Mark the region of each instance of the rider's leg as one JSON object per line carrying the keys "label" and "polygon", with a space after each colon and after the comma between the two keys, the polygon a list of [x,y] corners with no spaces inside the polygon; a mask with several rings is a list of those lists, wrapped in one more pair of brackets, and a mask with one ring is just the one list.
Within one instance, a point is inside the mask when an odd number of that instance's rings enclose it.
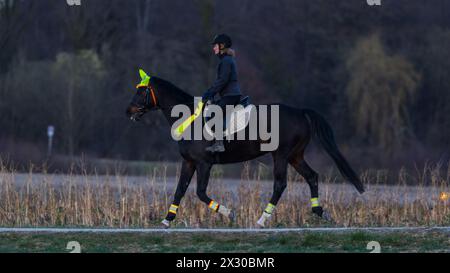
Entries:
{"label": "rider's leg", "polygon": [[[221,97],[217,104],[222,109],[223,115],[223,130],[227,129],[226,128],[227,123],[231,115],[231,113],[226,112],[226,106],[228,105],[232,105],[234,106],[238,104],[240,100],[241,95],[236,95],[238,96],[229,96]],[[213,145],[206,148],[206,151],[213,152],[221,152],[225,151],[225,146],[224,148],[223,140],[215,140]]]}
{"label": "rider's leg", "polygon": [[240,101],[240,95],[236,95],[232,96],[228,96],[222,97],[218,104],[221,108],[223,112],[223,129],[225,130],[229,121],[231,114],[231,112],[227,112],[226,110],[226,106],[229,105],[236,106]]}

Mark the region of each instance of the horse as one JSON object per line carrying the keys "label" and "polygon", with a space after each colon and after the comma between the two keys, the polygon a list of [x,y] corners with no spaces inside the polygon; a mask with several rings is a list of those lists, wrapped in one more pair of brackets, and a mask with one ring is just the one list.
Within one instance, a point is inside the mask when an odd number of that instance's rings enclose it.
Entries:
{"label": "horse", "polygon": [[[162,222],[163,228],[169,228],[171,223],[175,219],[180,203],[186,192],[193,176],[197,171],[197,197],[212,210],[223,215],[233,221],[235,217],[234,211],[210,198],[207,193],[210,171],[213,165],[242,162],[254,159],[268,153],[273,157],[273,191],[270,201],[257,222],[257,227],[264,227],[266,220],[270,219],[287,185],[287,168],[290,164],[309,184],[311,199],[312,214],[322,218],[328,217],[319,202],[318,179],[318,173],[311,168],[305,160],[304,155],[305,150],[312,137],[316,138],[326,152],[332,159],[343,177],[355,186],[356,189],[361,195],[364,191],[364,187],[358,176],[338,149],[332,128],[322,115],[313,110],[296,108],[280,103],[268,105],[279,107],[279,145],[274,151],[262,151],[260,146],[265,141],[259,138],[255,140],[239,140],[223,141],[227,151],[219,153],[210,153],[204,149],[212,143],[206,139],[196,140],[181,139],[177,141],[180,154],[182,158],[181,170],[173,200],[166,215]],[[171,116],[171,109],[177,105],[186,105],[193,113],[195,109],[194,97],[168,81],[155,76],[149,76],[141,70],[141,83],[136,86],[136,92],[132,98],[126,110],[127,117],[134,121],[139,121],[142,116],[151,110],[161,110],[171,126],[177,119]],[[260,111],[258,105],[256,111]]]}

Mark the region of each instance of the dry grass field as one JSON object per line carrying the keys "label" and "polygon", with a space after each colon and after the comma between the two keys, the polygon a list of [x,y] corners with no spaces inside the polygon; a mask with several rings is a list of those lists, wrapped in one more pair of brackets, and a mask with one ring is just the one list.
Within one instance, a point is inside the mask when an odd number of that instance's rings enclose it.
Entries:
{"label": "dry grass field", "polygon": [[[164,166],[136,182],[136,178],[117,174],[100,176],[94,174],[68,175],[36,174],[32,170],[27,174],[20,174],[2,164],[0,168],[0,226],[5,227],[158,227],[170,204],[176,183],[176,177],[166,177]],[[414,175],[403,170],[398,175],[398,185],[383,185],[383,172],[369,171],[360,174],[368,191],[360,196],[351,185],[341,183],[341,177],[329,174],[320,178],[320,197],[322,205],[331,215],[334,221],[328,222],[316,218],[310,213],[309,196],[309,189],[303,178],[290,170],[288,186],[270,222],[270,227],[304,227],[327,226],[351,227],[394,226],[450,226],[450,209],[448,196],[449,188],[449,171],[439,166],[425,168]],[[212,212],[195,195],[195,175],[188,192],[183,200],[174,227],[232,227],[250,228],[254,226],[262,211],[270,198],[272,183],[260,178],[259,172],[249,173],[244,170],[240,180],[230,180],[213,177],[209,188],[209,195],[217,201],[235,209],[237,217],[233,223],[218,214]],[[413,179],[417,186],[410,186]]]}

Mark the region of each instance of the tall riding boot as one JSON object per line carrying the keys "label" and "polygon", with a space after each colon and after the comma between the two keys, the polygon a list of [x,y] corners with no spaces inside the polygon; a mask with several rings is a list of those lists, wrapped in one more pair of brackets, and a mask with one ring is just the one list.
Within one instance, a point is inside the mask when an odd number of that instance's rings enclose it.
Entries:
{"label": "tall riding boot", "polygon": [[213,145],[210,146],[204,149],[207,151],[210,152],[224,152],[225,150],[224,143],[223,145],[223,140],[216,140]]}

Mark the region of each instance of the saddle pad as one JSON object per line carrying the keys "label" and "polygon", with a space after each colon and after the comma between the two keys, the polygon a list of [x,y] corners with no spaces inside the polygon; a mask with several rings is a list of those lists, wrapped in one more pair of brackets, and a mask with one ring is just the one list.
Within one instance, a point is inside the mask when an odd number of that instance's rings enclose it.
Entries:
{"label": "saddle pad", "polygon": [[[230,120],[228,121],[227,128],[224,132],[224,137],[231,135],[245,129],[248,126],[251,115],[251,112],[254,106],[253,105],[249,105],[244,108],[240,108],[237,110],[233,111],[231,115],[230,116]],[[209,126],[205,124],[205,128],[208,134],[213,135],[215,135],[214,134]]]}

